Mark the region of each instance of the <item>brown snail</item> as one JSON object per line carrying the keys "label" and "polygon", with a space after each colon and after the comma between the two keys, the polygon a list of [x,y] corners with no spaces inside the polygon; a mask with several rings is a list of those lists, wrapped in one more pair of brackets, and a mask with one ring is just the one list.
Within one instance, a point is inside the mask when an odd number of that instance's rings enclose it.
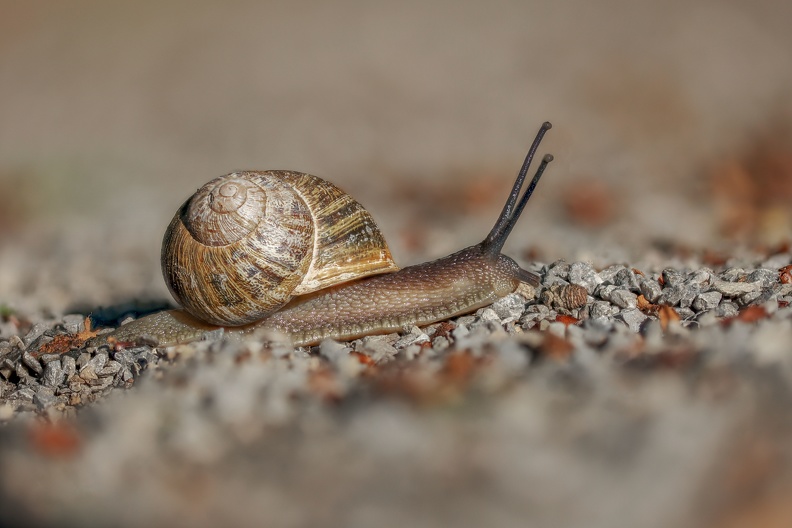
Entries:
{"label": "brown snail", "polygon": [[151,341],[163,346],[199,339],[208,332],[222,328],[227,333],[244,335],[262,327],[290,335],[295,345],[315,344],[326,338],[345,339],[400,330],[413,325],[425,325],[476,310],[516,290],[522,282],[537,287],[540,278],[500,252],[552,156],[546,154],[524,194],[520,195],[531,161],[550,123],[545,121],[532,144],[505,205],[494,227],[483,242],[435,261],[399,269],[373,219],[361,205],[332,184],[312,175],[287,171],[237,172],[212,180],[183,204],[172,220],[163,240],[162,259],[163,274],[171,292],[184,309],[163,311],[136,320],[100,337],[100,343],[110,337],[120,342]]}

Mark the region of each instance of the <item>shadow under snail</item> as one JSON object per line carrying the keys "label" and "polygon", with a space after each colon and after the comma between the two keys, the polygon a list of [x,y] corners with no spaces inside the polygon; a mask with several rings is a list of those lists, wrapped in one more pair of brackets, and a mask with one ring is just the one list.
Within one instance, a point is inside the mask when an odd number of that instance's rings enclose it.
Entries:
{"label": "shadow under snail", "polygon": [[119,342],[153,342],[165,346],[197,340],[220,328],[224,334],[239,337],[263,328],[288,335],[296,346],[316,344],[326,338],[344,340],[434,323],[484,307],[517,290],[522,282],[537,287],[540,278],[500,252],[552,157],[546,154],[525,192],[520,196],[533,156],[551,124],[545,121],[534,139],[502,212],[488,236],[482,242],[435,261],[399,269],[393,261],[385,240],[367,210],[333,184],[312,175],[288,171],[235,172],[208,182],[180,207],[164,235],[161,259],[166,284],[184,310],[167,310],[137,319],[89,342],[95,346],[111,338]]}

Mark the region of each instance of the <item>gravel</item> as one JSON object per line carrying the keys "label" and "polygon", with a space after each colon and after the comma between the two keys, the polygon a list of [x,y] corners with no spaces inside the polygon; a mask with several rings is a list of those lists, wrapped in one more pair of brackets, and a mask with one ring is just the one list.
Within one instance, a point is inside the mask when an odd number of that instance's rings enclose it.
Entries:
{"label": "gravel", "polygon": [[[449,509],[440,491],[457,481],[460,511],[473,516],[479,471],[487,471],[492,485],[478,492],[495,493],[519,512],[523,503],[540,500],[542,492],[515,483],[539,479],[558,497],[577,501],[576,512],[597,511],[597,504],[635,495],[631,483],[653,474],[678,504],[692,505],[691,481],[717,487],[720,473],[704,471],[722,449],[734,449],[734,434],[750,416],[718,395],[748,393],[767,415],[786,414],[789,397],[766,400],[751,388],[776,383],[788,391],[792,381],[790,285],[780,284],[777,272],[766,268],[665,268],[653,273],[615,264],[597,272],[589,263],[557,261],[539,269],[543,282],[532,299],[514,293],[472,314],[396,334],[366,337],[343,344],[327,340],[317,347],[294,349],[285,343],[208,341],[168,348],[71,348],[62,353],[42,353],[38,347],[85,329],[84,319],[69,315],[32,325],[24,334],[0,339],[0,462],[6,471],[4,496],[18,498],[18,511],[31,515],[40,501],[26,499],[32,486],[57,502],[50,514],[77,520],[88,509],[98,524],[136,525],[176,518],[175,525],[211,525],[189,512],[205,510],[213,515],[275,520],[286,511],[310,524],[314,518],[295,497],[321,497],[331,511],[364,512],[372,501],[386,511],[394,498],[416,507],[415,498],[397,482],[431,481],[421,493]],[[584,500],[543,473],[542,459],[599,497]],[[677,449],[688,463],[683,482],[668,472],[664,451]],[[621,478],[614,492],[595,492],[602,467]],[[196,510],[190,488],[210,485],[209,500]],[[111,506],[113,497],[125,497],[129,504],[121,514]],[[146,474],[146,487],[138,488],[125,477]],[[361,495],[359,507],[332,499]],[[41,480],[53,463],[65,471]],[[513,499],[493,489],[522,489]],[[671,369],[680,373],[672,378],[650,376]],[[693,383],[701,396],[693,398],[684,384]],[[278,507],[265,510],[255,495]],[[549,444],[540,438],[565,430]],[[357,489],[358,477],[375,484]],[[647,377],[634,387],[636,372]],[[93,489],[90,500],[77,490]],[[465,454],[471,441],[478,454]]]}

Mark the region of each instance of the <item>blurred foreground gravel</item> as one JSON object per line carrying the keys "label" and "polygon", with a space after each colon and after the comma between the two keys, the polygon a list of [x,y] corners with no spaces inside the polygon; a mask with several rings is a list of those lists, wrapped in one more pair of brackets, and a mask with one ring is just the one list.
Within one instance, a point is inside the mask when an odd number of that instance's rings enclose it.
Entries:
{"label": "blurred foreground gravel", "polygon": [[783,526],[792,514],[787,495],[792,490],[790,396],[792,365],[792,286],[788,270],[792,254],[786,251],[760,258],[732,260],[715,269],[699,265],[640,270],[618,264],[597,270],[585,262],[534,264],[544,281],[532,300],[515,294],[473,314],[408,332],[302,349],[262,337],[242,344],[218,340],[168,348],[74,349],[87,334],[82,314],[27,320],[5,313],[0,331],[0,483],[4,523],[88,526],[243,526],[248,525],[285,526]]}

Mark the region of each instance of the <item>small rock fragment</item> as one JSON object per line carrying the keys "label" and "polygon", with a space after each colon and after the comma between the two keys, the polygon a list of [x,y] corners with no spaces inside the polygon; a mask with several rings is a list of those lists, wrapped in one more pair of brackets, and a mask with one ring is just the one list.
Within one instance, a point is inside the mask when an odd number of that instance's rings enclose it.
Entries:
{"label": "small rock fragment", "polygon": [[563,260],[559,260],[549,265],[545,274],[543,282],[547,285],[560,284],[566,284],[569,280],[570,265]]}
{"label": "small rock fragment", "polygon": [[640,292],[649,302],[653,303],[657,303],[663,291],[660,285],[656,280],[650,279],[645,279],[640,281]]}
{"label": "small rock fragment", "polygon": [[76,363],[74,358],[70,356],[66,355],[61,358],[61,363],[66,381],[70,381],[76,372]]}
{"label": "small rock fragment", "polygon": [[37,339],[48,329],[47,325],[40,323],[36,323],[31,329],[25,336],[23,340],[25,348],[26,348]]}
{"label": "small rock fragment", "polygon": [[60,359],[55,361],[51,361],[46,364],[43,375],[43,381],[44,385],[53,389],[57,388],[65,379],[64,371]]}
{"label": "small rock fragment", "polygon": [[515,294],[510,294],[498,300],[490,306],[490,307],[504,323],[517,320],[522,316],[525,306],[525,300],[521,295]]}
{"label": "small rock fragment", "polygon": [[569,269],[569,282],[575,284],[582,286],[587,290],[587,293],[592,294],[597,286],[603,282],[590,264],[581,262],[574,262]]}
{"label": "small rock fragment", "polygon": [[442,351],[448,348],[450,344],[449,340],[444,336],[439,336],[434,338],[432,342],[432,347],[437,351]]}
{"label": "small rock fragment", "polygon": [[610,301],[621,308],[635,308],[637,305],[637,295],[625,289],[615,289],[610,294]]}
{"label": "small rock fragment", "polygon": [[750,293],[754,293],[761,290],[761,282],[730,282],[718,279],[715,279],[712,286],[713,290],[720,292],[725,297],[733,298]]}
{"label": "small rock fragment", "polygon": [[47,408],[56,403],[57,399],[52,388],[43,386],[40,386],[33,396],[33,402],[40,412]]}
{"label": "small rock fragment", "polygon": [[480,322],[489,323],[493,323],[497,325],[501,325],[501,320],[495,311],[488,307],[486,308],[480,309],[477,313]]}
{"label": "small rock fragment", "polygon": [[605,318],[609,317],[614,314],[617,309],[613,307],[610,303],[601,301],[596,301],[589,306],[589,314],[592,319],[601,318]]}
{"label": "small rock fragment", "polygon": [[671,286],[664,288],[657,302],[660,304],[670,306],[678,306],[684,294],[684,290],[683,287],[677,285],[675,286]]}
{"label": "small rock fragment", "polygon": [[85,316],[80,314],[70,314],[66,315],[62,318],[62,322],[66,331],[71,334],[76,334],[82,332],[84,329]]}
{"label": "small rock fragment", "polygon": [[707,268],[701,268],[688,274],[684,281],[685,285],[696,287],[700,290],[708,289],[712,281],[713,277],[712,271]]}
{"label": "small rock fragment", "polygon": [[771,269],[759,268],[748,274],[746,278],[746,282],[753,283],[758,282],[762,289],[770,288],[778,282],[779,275],[777,270]]}
{"label": "small rock fragment", "polygon": [[27,351],[22,352],[22,362],[31,370],[40,376],[43,372],[43,368],[40,362],[35,358]]}
{"label": "small rock fragment", "polygon": [[375,363],[379,363],[389,361],[398,354],[396,349],[393,345],[389,343],[387,336],[367,336],[362,339],[360,349],[355,351],[367,353]]}
{"label": "small rock fragment", "polygon": [[413,326],[410,331],[410,332],[402,336],[394,344],[395,349],[402,349],[415,344],[419,344],[427,342],[430,340],[429,336],[425,333],[417,326]]}
{"label": "small rock fragment", "polygon": [[617,318],[625,322],[631,331],[637,333],[640,331],[641,325],[648,317],[638,309],[633,308],[631,309],[624,310],[617,315]]}
{"label": "small rock fragment", "polygon": [[701,293],[697,295],[692,304],[693,309],[700,312],[703,311],[712,310],[716,308],[722,299],[722,294],[717,291],[708,291],[710,292]]}
{"label": "small rock fragment", "polygon": [[739,313],[737,305],[735,303],[728,301],[722,301],[716,309],[716,315],[719,317],[734,317]]}
{"label": "small rock fragment", "polygon": [[663,282],[665,287],[677,285],[683,282],[684,278],[681,272],[672,268],[668,268],[663,270],[662,274]]}

